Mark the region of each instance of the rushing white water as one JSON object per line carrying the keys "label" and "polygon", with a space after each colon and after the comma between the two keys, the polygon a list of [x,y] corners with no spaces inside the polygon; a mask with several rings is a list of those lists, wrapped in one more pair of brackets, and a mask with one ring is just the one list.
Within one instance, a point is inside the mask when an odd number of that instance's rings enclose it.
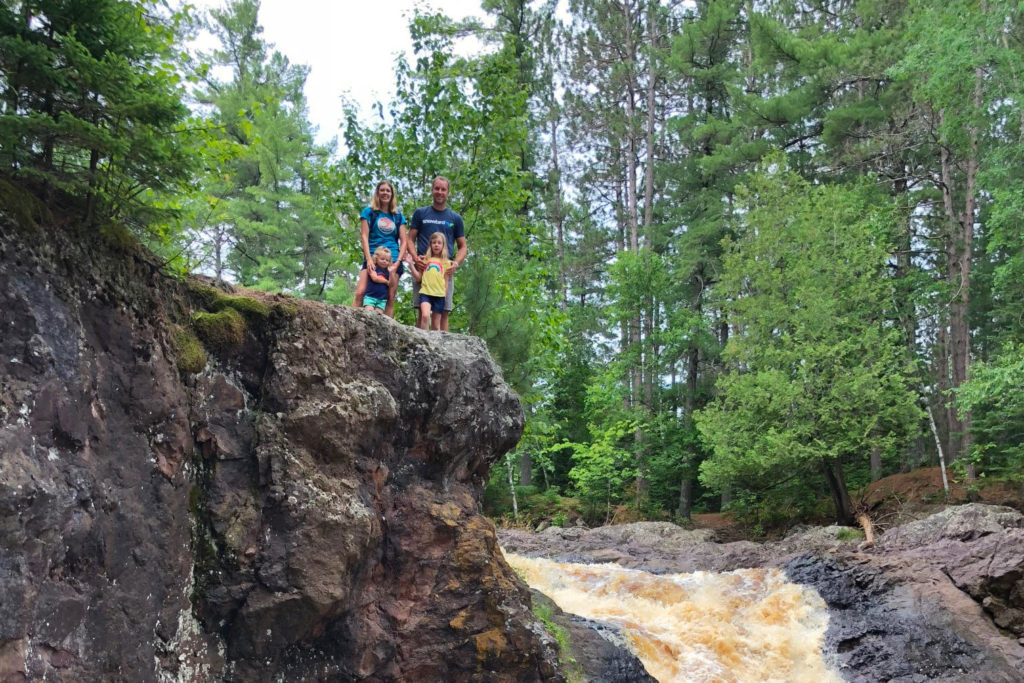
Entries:
{"label": "rushing white water", "polygon": [[546,594],[567,612],[621,626],[648,672],[660,682],[783,683],[837,683],[842,680],[826,663],[821,651],[828,620],[824,602],[815,591],[789,582],[779,570],[742,570],[725,573],[702,572],[661,576],[611,565],[566,564],[506,554],[507,560],[532,587]]}

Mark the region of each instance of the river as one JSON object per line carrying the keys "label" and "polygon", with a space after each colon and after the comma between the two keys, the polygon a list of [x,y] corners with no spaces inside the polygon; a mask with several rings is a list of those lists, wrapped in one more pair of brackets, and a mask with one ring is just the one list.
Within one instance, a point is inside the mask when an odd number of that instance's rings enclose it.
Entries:
{"label": "river", "polygon": [[549,596],[564,611],[619,626],[650,674],[662,683],[839,683],[842,679],[825,661],[821,648],[829,620],[824,603],[815,590],[792,583],[777,569],[748,569],[722,573],[700,572],[689,574],[658,575],[608,564],[590,565],[560,563],[506,553],[508,562],[530,586]]}

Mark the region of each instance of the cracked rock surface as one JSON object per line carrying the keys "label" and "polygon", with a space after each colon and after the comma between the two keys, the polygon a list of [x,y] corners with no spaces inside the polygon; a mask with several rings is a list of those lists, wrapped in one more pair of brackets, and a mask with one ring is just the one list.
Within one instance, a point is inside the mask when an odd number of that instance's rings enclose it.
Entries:
{"label": "cracked rock surface", "polygon": [[205,305],[195,285],[166,277],[141,248],[113,246],[96,234],[69,226],[19,226],[0,210],[0,680],[265,681],[562,681],[555,644],[531,611],[529,591],[502,559],[492,524],[479,513],[479,498],[490,464],[516,443],[523,426],[522,409],[479,339],[426,333],[362,311],[237,291],[263,305],[246,308],[243,339],[207,347],[205,368],[183,372],[174,335],[193,329],[193,316]]}

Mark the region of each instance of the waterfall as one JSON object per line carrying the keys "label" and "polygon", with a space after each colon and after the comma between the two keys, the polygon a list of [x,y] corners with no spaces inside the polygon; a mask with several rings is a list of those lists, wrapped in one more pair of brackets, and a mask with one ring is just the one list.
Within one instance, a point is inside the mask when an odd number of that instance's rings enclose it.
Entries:
{"label": "waterfall", "polygon": [[722,573],[700,572],[689,574],[657,575],[612,565],[586,565],[562,563],[505,553],[509,563],[529,585],[550,597],[564,611],[619,626],[650,674],[662,683],[745,682],[811,683],[840,682],[842,678],[828,666],[821,652],[828,619],[824,602],[813,589],[790,583],[781,571],[774,569],[749,569]]}

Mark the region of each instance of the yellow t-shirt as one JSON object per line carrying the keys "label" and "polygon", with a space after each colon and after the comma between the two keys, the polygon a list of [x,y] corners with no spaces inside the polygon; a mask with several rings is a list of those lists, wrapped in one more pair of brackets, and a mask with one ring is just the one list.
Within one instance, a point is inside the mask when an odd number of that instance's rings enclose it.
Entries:
{"label": "yellow t-shirt", "polygon": [[428,257],[426,263],[420,286],[420,293],[427,295],[445,297],[447,292],[447,282],[445,277],[445,273],[449,266],[450,262],[448,258]]}

